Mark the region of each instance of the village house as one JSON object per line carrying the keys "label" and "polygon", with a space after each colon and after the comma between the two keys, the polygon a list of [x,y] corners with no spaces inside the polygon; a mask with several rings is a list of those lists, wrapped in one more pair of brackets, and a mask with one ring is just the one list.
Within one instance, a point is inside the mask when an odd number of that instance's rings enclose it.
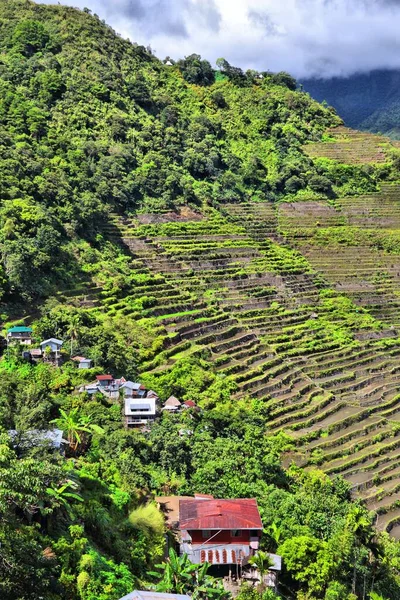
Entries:
{"label": "village house", "polygon": [[174,412],[178,412],[181,408],[181,403],[176,397],[172,396],[170,396],[165,402],[162,409],[164,411]]}
{"label": "village house", "polygon": [[137,382],[128,381],[123,377],[115,380],[112,375],[106,374],[96,376],[96,380],[79,388],[79,392],[85,392],[91,395],[96,393],[100,393],[104,395],[110,400],[118,401],[122,397],[123,415],[123,420],[126,428],[137,427],[145,428],[157,418],[157,404],[159,399],[157,393],[152,390],[147,390],[141,383]]}
{"label": "village house", "polygon": [[142,397],[146,396],[146,388],[141,384],[137,382],[127,381],[120,387],[125,397]]}
{"label": "village house", "polygon": [[114,380],[113,376],[108,374],[109,375],[105,374],[106,375],[100,375],[96,376],[96,380],[98,385],[104,389],[111,386]]}
{"label": "village house", "polygon": [[151,422],[155,420],[157,413],[156,398],[152,397],[136,397],[127,396],[124,401],[124,415],[125,425],[127,428],[136,427],[145,427],[151,424]]}
{"label": "village house", "polygon": [[63,359],[61,349],[64,341],[53,338],[49,338],[49,339],[42,341],[37,348],[33,348],[29,347],[22,352],[22,357],[26,360],[32,363],[42,361],[52,362],[54,365],[59,366]]}
{"label": "village house", "polygon": [[113,400],[119,400],[119,392],[121,385],[127,381],[123,378],[119,379],[115,379],[112,375],[106,374],[108,375],[100,375],[96,376],[97,391],[103,393],[108,399]]}
{"label": "village house", "polygon": [[39,344],[42,355],[43,358],[50,361],[58,363],[61,358],[61,349],[64,341],[54,338],[50,338],[43,341]]}
{"label": "village house", "polygon": [[[187,554],[192,563],[199,564],[207,562],[211,565],[210,574],[223,578],[228,587],[231,581],[239,582],[243,578],[257,583],[256,570],[249,565],[249,558],[255,554],[259,548],[263,527],[256,499],[215,499],[211,496],[197,495],[193,497],[160,497],[156,499],[166,518],[167,524],[175,535],[181,556]],[[263,583],[271,587],[277,587],[277,574],[281,568],[280,556],[269,554],[274,563]]]}
{"label": "village house", "polygon": [[23,326],[16,326],[7,330],[7,344],[15,343],[19,343],[28,345],[32,345],[32,328]]}
{"label": "village house", "polygon": [[[97,393],[101,393],[106,396],[110,399],[119,399],[119,389],[121,380],[115,380],[113,376],[109,374],[103,374],[101,375],[97,375],[94,381],[86,385],[80,387],[79,390],[81,392],[85,392],[91,395]],[[125,382],[125,379],[122,381]]]}
{"label": "village house", "polygon": [[110,374],[96,376],[96,380],[87,385],[80,388],[81,392],[85,391],[90,394],[93,394],[99,392],[111,399],[118,400],[121,393],[124,398],[143,398],[151,395],[156,400],[158,400],[158,395],[154,392],[148,392],[144,386],[137,382],[128,381],[123,377],[116,379]]}
{"label": "village house", "polygon": [[78,368],[83,369],[88,369],[92,368],[92,360],[81,356],[75,356],[70,359],[78,363]]}
{"label": "village house", "polygon": [[182,407],[182,409],[191,409],[195,411],[195,412],[199,412],[200,410],[200,409],[194,401],[190,400],[183,402]]}
{"label": "village house", "polygon": [[62,345],[63,345],[63,341],[55,338],[49,338],[49,339],[42,341],[39,345],[42,352],[44,355],[46,352],[48,348],[50,352],[50,353],[56,355],[60,353]]}

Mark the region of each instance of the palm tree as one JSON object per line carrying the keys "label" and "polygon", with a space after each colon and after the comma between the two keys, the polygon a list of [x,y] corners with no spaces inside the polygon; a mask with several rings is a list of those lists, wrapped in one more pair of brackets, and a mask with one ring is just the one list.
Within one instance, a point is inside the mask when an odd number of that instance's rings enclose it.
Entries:
{"label": "palm tree", "polygon": [[259,573],[260,579],[260,583],[257,587],[258,592],[261,593],[266,590],[266,584],[264,580],[265,576],[273,565],[274,563],[269,554],[261,550],[259,550],[255,555],[249,558],[249,564],[255,567]]}
{"label": "palm tree", "polygon": [[91,423],[91,418],[88,416],[79,415],[79,408],[74,408],[68,413],[62,409],[60,409],[60,417],[51,421],[51,423],[55,423],[59,429],[67,433],[68,440],[71,450],[75,453],[83,442],[85,433],[89,434],[94,432],[99,434],[103,433],[103,428]]}
{"label": "palm tree", "polygon": [[71,318],[67,332],[67,335],[70,336],[70,353],[72,357],[73,349],[73,343],[78,337],[79,333],[80,319],[79,314],[74,314]]}
{"label": "palm tree", "polygon": [[351,533],[353,540],[353,560],[354,564],[353,568],[352,589],[352,593],[355,594],[357,581],[357,558],[362,546],[369,546],[374,535],[371,526],[371,522],[369,517],[365,510],[360,506],[355,506],[348,515],[346,521],[346,528],[349,533]]}

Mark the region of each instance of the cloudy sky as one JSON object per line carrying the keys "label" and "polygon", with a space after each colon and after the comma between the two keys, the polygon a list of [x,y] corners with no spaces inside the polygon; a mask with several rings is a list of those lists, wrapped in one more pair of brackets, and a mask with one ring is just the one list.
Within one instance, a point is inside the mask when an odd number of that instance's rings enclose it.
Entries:
{"label": "cloudy sky", "polygon": [[[61,3],[79,7],[87,7],[104,19],[123,36],[144,45],[150,44],[157,56],[178,58],[196,52],[214,63],[218,57],[223,57],[236,66],[266,70],[287,70],[297,77],[343,75],[386,67],[400,67],[400,0],[61,0]],[[55,0],[40,0],[50,4]]]}

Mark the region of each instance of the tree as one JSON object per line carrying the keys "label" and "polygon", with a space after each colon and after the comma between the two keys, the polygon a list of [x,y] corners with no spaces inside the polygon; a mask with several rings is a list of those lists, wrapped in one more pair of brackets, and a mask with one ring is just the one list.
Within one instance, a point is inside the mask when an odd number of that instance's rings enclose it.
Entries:
{"label": "tree", "polygon": [[297,87],[297,83],[295,79],[289,74],[285,72],[278,72],[280,73],[273,74],[271,78],[273,83],[276,85],[280,85],[286,87],[291,90],[295,91]]}
{"label": "tree", "polygon": [[283,536],[283,531],[281,527],[274,521],[269,527],[267,527],[264,531],[273,541],[275,545],[275,549],[279,546],[282,540]]}
{"label": "tree", "polygon": [[29,19],[20,22],[16,27],[13,34],[12,41],[15,49],[25,55],[29,57],[39,50],[44,48],[49,41],[50,37],[44,26],[41,22]]}
{"label": "tree", "polygon": [[332,581],[328,586],[325,595],[324,600],[349,600],[349,596],[347,586],[337,581]]}
{"label": "tree", "polygon": [[271,558],[269,554],[261,550],[259,550],[254,556],[249,557],[249,564],[257,568],[262,581],[264,576],[268,573],[270,567],[274,565],[274,561]]}
{"label": "tree", "polygon": [[241,68],[232,66],[225,58],[217,58],[216,64],[221,73],[230,79],[234,84],[239,85],[246,85],[249,83],[246,76]]}
{"label": "tree", "polygon": [[180,60],[178,60],[176,64],[182,73],[185,80],[189,83],[206,86],[214,83],[215,75],[210,63],[206,60],[202,60],[201,56],[197,54],[192,54]]}
{"label": "tree", "polygon": [[[183,594],[190,594],[194,600],[226,600],[229,596],[220,582],[207,575],[209,567],[208,563],[197,565],[190,562],[187,554],[180,556],[171,548],[166,562],[156,565],[156,567],[162,571],[162,578],[156,586],[156,590],[160,592]],[[156,572],[149,573],[155,577],[160,577],[160,574]]]}
{"label": "tree", "polygon": [[80,315],[77,313],[71,316],[68,328],[67,333],[70,337],[70,353],[72,357],[73,351],[73,342],[77,340],[81,323]]}
{"label": "tree", "polygon": [[60,417],[51,421],[51,423],[55,423],[57,427],[67,433],[68,441],[71,449],[75,454],[79,447],[85,445],[86,441],[84,434],[96,433],[101,434],[104,432],[102,428],[97,425],[91,423],[91,418],[80,414],[80,408],[70,409],[68,413],[62,409],[60,409]]}
{"label": "tree", "polygon": [[53,509],[61,509],[66,512],[68,516],[72,516],[72,509],[69,503],[73,500],[78,502],[82,502],[85,500],[81,496],[74,491],[78,487],[76,483],[69,479],[64,483],[60,486],[55,487],[55,486],[48,487],[46,490],[48,494],[52,497],[53,501]]}
{"label": "tree", "polygon": [[312,191],[326,194],[330,194],[332,191],[332,185],[330,181],[327,177],[319,175],[314,175],[309,179],[308,184]]}
{"label": "tree", "polygon": [[354,506],[347,516],[346,523],[346,531],[351,535],[352,547],[353,576],[352,579],[352,591],[355,595],[357,587],[357,570],[363,560],[363,556],[370,554],[366,551],[366,547],[370,546],[374,535],[371,525],[371,519],[365,509],[360,506]]}
{"label": "tree", "polygon": [[269,571],[270,567],[274,565],[274,561],[272,559],[269,554],[261,550],[259,550],[255,555],[250,557],[249,564],[256,568],[260,576],[260,584],[258,588],[260,592],[265,590],[266,586],[264,580],[265,576]]}
{"label": "tree", "polygon": [[311,597],[315,594],[320,594],[326,587],[332,575],[335,565],[334,557],[331,552],[327,542],[319,540],[309,535],[302,535],[293,537],[284,541],[278,548],[278,554],[281,555],[287,570],[296,582],[297,580],[305,590],[309,593]]}
{"label": "tree", "polygon": [[131,512],[129,516],[129,521],[133,527],[142,531],[145,533],[153,533],[161,535],[164,533],[164,526],[165,528],[164,517],[154,504],[148,504],[146,505],[140,506]]}
{"label": "tree", "polygon": [[301,178],[295,175],[294,175],[288,179],[285,184],[285,191],[290,194],[295,193],[299,190],[303,188],[304,188],[305,184],[304,180]]}

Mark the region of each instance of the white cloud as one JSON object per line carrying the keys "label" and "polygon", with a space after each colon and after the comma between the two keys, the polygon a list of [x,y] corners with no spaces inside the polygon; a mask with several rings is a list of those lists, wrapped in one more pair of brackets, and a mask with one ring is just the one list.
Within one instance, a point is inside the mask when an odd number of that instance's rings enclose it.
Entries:
{"label": "white cloud", "polygon": [[400,0],[70,0],[62,0],[62,3],[89,8],[103,18],[125,37],[144,45],[150,45],[161,59],[168,55],[175,58],[196,52],[213,62],[221,55],[237,67],[276,71],[286,70],[298,77],[314,75],[343,75],[380,68],[400,68],[400,37],[398,31],[400,20]]}

